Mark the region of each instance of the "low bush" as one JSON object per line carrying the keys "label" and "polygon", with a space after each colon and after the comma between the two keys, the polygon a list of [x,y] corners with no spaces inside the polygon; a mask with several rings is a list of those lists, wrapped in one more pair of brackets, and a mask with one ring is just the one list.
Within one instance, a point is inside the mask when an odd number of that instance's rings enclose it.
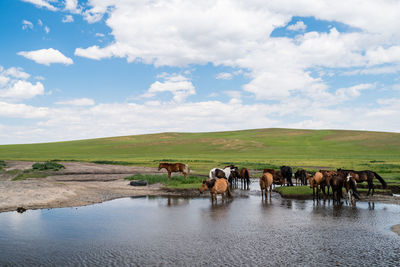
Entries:
{"label": "low bush", "polygon": [[36,163],[32,165],[32,169],[35,170],[40,170],[38,171],[47,170],[53,170],[57,171],[65,168],[63,165],[53,161],[47,161],[49,162],[41,163]]}

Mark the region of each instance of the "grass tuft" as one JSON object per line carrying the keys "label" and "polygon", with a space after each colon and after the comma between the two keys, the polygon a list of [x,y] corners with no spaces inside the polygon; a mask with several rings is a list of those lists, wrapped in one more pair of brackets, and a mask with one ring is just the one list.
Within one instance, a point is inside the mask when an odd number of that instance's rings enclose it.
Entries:
{"label": "grass tuft", "polygon": [[150,184],[160,183],[170,188],[187,188],[185,189],[199,188],[201,185],[202,181],[204,178],[196,176],[190,176],[186,179],[182,176],[172,176],[170,180],[168,180],[168,176],[164,174],[165,175],[148,175],[137,174],[130,176],[125,178],[125,179],[130,180],[145,180]]}

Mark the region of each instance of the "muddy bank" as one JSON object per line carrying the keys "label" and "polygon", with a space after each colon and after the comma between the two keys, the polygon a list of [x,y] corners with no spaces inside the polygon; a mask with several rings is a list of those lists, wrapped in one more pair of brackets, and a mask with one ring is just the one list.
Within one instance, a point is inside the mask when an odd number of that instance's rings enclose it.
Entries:
{"label": "muddy bank", "polygon": [[45,178],[36,178],[17,181],[10,181],[14,177],[6,172],[12,170],[29,170],[34,162],[16,161],[7,161],[7,168],[0,175],[0,212],[17,210],[18,206],[27,209],[52,208],[82,206],[98,203],[118,198],[127,197],[170,195],[176,196],[181,195],[190,196],[198,194],[195,190],[191,191],[183,192],[179,190],[166,189],[160,184],[156,184],[139,187],[130,186],[128,181],[123,178],[135,174],[162,174],[167,172],[165,170],[159,171],[155,168],[132,166],[108,165],[80,162],[61,162],[66,168],[56,172]]}
{"label": "muddy bank", "polygon": [[399,236],[400,234],[400,224],[398,224],[393,226],[389,229],[392,231],[398,234]]}

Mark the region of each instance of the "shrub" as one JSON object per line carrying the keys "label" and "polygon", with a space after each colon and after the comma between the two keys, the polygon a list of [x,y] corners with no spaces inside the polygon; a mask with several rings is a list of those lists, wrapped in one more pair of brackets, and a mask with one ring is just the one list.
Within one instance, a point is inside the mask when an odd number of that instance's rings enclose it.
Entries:
{"label": "shrub", "polygon": [[49,162],[41,163],[36,163],[32,165],[32,169],[35,170],[53,170],[57,171],[61,169],[66,168],[61,164],[57,163],[53,161],[47,161]]}

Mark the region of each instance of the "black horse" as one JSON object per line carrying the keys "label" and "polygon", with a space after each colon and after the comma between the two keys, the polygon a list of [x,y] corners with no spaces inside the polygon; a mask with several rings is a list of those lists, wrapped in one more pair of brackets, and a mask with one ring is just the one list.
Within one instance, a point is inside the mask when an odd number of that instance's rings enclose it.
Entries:
{"label": "black horse", "polygon": [[295,178],[297,182],[297,178],[298,180],[299,178],[301,185],[307,185],[308,175],[308,173],[303,169],[298,169],[295,174]]}
{"label": "black horse", "polygon": [[287,186],[293,186],[292,179],[293,171],[292,173],[292,168],[289,166],[281,166],[280,168],[282,176],[286,179],[287,183]]}

